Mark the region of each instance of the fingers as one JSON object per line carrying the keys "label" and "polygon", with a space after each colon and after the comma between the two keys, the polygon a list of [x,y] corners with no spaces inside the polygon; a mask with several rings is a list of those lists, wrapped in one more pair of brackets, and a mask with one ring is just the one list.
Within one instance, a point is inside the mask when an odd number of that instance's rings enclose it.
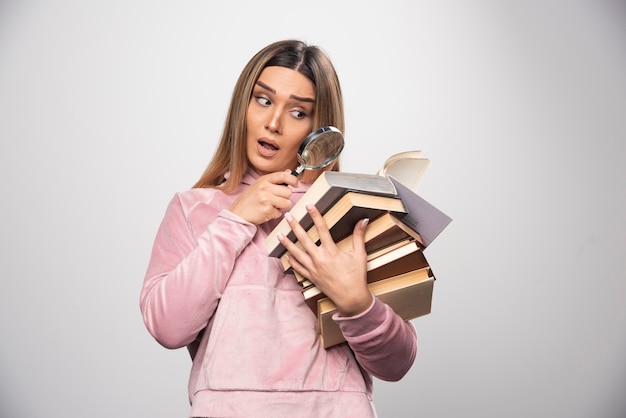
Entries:
{"label": "fingers", "polygon": [[[315,228],[319,237],[320,242],[320,246],[324,246],[327,250],[330,248],[337,248],[328,226],[320,212],[314,205],[307,203],[306,206],[307,211],[314,223]],[[307,233],[295,219],[287,212],[285,217],[296,237],[306,251],[312,253],[318,246],[312,241]],[[365,249],[365,232],[370,219],[364,219],[356,223],[353,230],[353,249]]]}
{"label": "fingers", "polygon": [[294,187],[298,186],[298,180],[296,176],[292,175],[290,170],[286,170],[284,171],[271,173],[265,176],[270,183],[283,186],[288,185]]}
{"label": "fingers", "polygon": [[[334,246],[334,242],[331,236],[327,225],[323,218],[315,206],[309,203],[308,202],[305,206],[308,213],[313,221],[319,237],[320,245],[325,245],[328,251],[330,246]],[[292,230],[304,249],[306,251],[311,255],[313,255],[318,247],[316,243],[310,238],[308,234],[301,226],[297,220],[293,219],[289,213],[286,213],[285,216]]]}
{"label": "fingers", "polygon": [[280,212],[278,216],[282,215],[282,212],[287,210],[291,207],[292,203],[290,199],[292,193],[291,189],[285,186],[289,185],[294,187],[298,185],[298,181],[288,170],[284,172],[277,172],[266,175],[262,179],[267,181],[259,184],[260,192],[267,201],[270,204]]}
{"label": "fingers", "polygon": [[370,220],[366,218],[358,222],[355,226],[353,232],[353,252],[361,251],[365,251],[365,234],[369,221]]}
{"label": "fingers", "polygon": [[[311,253],[317,246],[310,238],[306,231],[302,227],[297,220],[293,218],[289,212],[286,212],[284,216],[287,222],[296,236],[296,242],[299,242],[302,247],[302,249],[297,246],[291,242],[289,240],[285,239],[283,244],[287,250],[296,256],[299,256],[299,254],[307,253]],[[279,236],[279,241],[281,238]]]}
{"label": "fingers", "polygon": [[313,221],[318,233],[321,245],[329,245],[335,243],[330,233],[328,226],[323,217],[317,208],[313,204],[307,203],[306,208],[309,215]]}
{"label": "fingers", "polygon": [[[311,271],[299,260],[303,260],[306,254],[302,252],[299,254],[299,258],[295,256],[293,250],[288,250],[287,256],[291,267],[303,277],[310,279],[311,277]],[[290,244],[296,246],[288,240],[285,240]]]}
{"label": "fingers", "polygon": [[275,210],[276,217],[280,217],[284,211],[288,210],[291,207],[292,203],[290,199],[291,193],[286,187],[271,185],[267,189],[261,188],[258,192],[259,203],[271,210]]}
{"label": "fingers", "polygon": [[281,217],[284,211],[288,210],[292,204],[290,199],[292,191],[286,184],[297,184],[297,179],[287,171],[268,174],[259,178],[233,202],[230,208],[231,211],[247,221],[256,224],[260,224]]}
{"label": "fingers", "polygon": [[321,292],[334,301],[340,313],[345,316],[350,316],[362,312],[371,305],[372,297],[367,286],[367,256],[364,242],[368,219],[364,219],[356,223],[353,230],[353,250],[348,252],[343,251],[333,242],[328,226],[319,212],[313,205],[307,205],[307,210],[313,221],[321,241],[318,247],[299,223],[288,212],[284,215],[296,238],[296,243],[279,234],[278,239],[287,251],[290,264],[296,272],[311,281]]}

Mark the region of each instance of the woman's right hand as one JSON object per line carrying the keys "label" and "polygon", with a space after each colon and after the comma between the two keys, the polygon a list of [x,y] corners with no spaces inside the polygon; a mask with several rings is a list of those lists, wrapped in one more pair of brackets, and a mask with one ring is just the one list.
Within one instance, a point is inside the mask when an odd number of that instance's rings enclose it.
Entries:
{"label": "woman's right hand", "polygon": [[291,174],[291,170],[271,173],[260,177],[235,200],[229,209],[233,213],[245,220],[251,223],[258,225],[283,216],[283,212],[289,210],[292,204],[290,200],[292,192],[288,185],[296,187],[298,183],[297,178]]}

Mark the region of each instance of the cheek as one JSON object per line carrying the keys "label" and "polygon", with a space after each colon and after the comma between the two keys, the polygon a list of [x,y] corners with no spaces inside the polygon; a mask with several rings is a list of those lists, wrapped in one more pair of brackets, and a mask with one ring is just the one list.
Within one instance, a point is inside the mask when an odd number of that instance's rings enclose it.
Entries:
{"label": "cheek", "polygon": [[300,138],[299,136],[298,139],[295,139],[289,142],[289,144],[286,148],[286,154],[290,160],[290,161],[295,162],[297,162],[297,154],[301,145],[302,141],[304,137]]}
{"label": "cheek", "polygon": [[[296,159],[296,155],[301,145],[303,140],[310,134],[312,128],[311,127],[307,127],[305,128],[299,127],[298,132],[298,134],[294,136],[298,139],[293,139],[290,143],[289,147],[292,152],[292,156],[293,154]],[[311,125],[312,127],[312,122]]]}
{"label": "cheek", "polygon": [[295,156],[299,149],[301,142],[300,140],[293,140],[295,141],[291,142],[287,148],[288,148],[289,154],[293,155]]}

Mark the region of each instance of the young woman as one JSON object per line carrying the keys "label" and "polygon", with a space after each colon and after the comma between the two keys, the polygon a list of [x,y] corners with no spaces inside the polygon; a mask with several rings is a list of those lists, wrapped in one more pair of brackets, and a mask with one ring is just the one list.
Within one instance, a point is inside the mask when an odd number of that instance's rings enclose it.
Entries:
{"label": "young woman", "polygon": [[[337,250],[319,213],[311,204],[307,207],[323,239],[318,248],[287,212],[302,196],[319,173],[305,171],[298,179],[289,173],[297,166],[297,150],[305,135],[322,126],[332,125],[344,131],[343,105],[339,81],[330,59],[317,47],[290,40],[277,42],[265,47],[250,60],[237,80],[219,146],[207,169],[192,189],[176,194],[170,203],[156,237],[140,298],[140,307],[148,330],[161,345],[171,349],[187,347],[193,361],[188,387],[192,417],[376,417],[372,399],[372,375],[385,380],[399,380],[414,362],[417,346],[415,329],[369,292],[366,283],[366,257],[363,240],[367,220],[358,223],[354,230],[354,250],[350,253]],[[288,250],[292,266],[319,287],[338,307],[337,320],[347,342],[324,350],[316,332],[316,318],[305,302],[295,276],[285,273],[279,260],[267,256],[264,240],[284,215],[304,246],[302,250],[279,237]],[[337,164],[326,169],[339,169]]]}

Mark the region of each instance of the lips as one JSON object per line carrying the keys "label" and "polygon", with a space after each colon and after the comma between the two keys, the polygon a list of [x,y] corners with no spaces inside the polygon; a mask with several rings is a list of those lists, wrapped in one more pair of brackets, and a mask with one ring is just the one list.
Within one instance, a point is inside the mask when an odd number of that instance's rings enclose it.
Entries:
{"label": "lips", "polygon": [[278,145],[272,140],[266,138],[258,139],[257,147],[259,154],[265,157],[271,157],[278,153],[279,149]]}
{"label": "lips", "polygon": [[278,150],[278,146],[273,143],[262,139],[258,141],[260,146],[267,149],[276,151]]}

